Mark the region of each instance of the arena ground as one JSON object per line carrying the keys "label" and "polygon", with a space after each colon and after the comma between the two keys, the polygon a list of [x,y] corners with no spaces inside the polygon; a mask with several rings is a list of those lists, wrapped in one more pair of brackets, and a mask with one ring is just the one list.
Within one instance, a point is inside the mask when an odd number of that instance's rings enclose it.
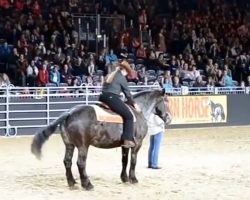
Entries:
{"label": "arena ground", "polygon": [[[0,138],[0,156],[1,160],[0,169],[0,200],[62,200],[67,199],[78,200],[82,199],[91,200],[137,200],[141,199],[156,200],[250,200],[250,127],[242,128],[216,128],[188,130],[167,130],[164,139],[161,149],[160,162],[163,168],[160,170],[153,170],[147,169],[147,159],[148,137],[144,142],[143,147],[139,154],[137,169],[137,176],[139,183],[135,185],[121,183],[119,177],[121,166],[121,162],[120,149],[103,150],[101,149],[91,148],[89,153],[87,170],[95,189],[89,192],[79,188],[75,190],[69,190],[66,184],[64,168],[62,160],[64,155],[64,147],[61,139],[59,135],[55,135],[46,143],[43,153],[43,159],[39,162],[30,152],[31,137]],[[75,152],[73,170],[79,184],[79,177],[75,163],[76,161],[76,154]]]}

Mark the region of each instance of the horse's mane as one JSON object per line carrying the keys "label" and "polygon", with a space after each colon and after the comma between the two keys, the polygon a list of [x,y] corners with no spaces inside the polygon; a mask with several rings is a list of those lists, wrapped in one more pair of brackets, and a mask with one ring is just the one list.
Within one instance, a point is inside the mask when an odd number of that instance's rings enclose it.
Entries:
{"label": "horse's mane", "polygon": [[133,95],[133,98],[137,98],[141,96],[148,95],[148,94],[160,92],[160,90],[147,90],[145,91],[141,91]]}
{"label": "horse's mane", "polygon": [[139,98],[137,97],[143,96],[151,92],[152,91],[147,90],[146,91],[142,91],[138,92],[135,94],[133,94],[134,99],[135,98]]}

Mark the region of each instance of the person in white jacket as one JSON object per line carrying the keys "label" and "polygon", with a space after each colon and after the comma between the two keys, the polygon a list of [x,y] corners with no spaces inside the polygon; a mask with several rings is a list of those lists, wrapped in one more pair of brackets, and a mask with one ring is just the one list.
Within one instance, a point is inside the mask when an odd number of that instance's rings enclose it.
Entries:
{"label": "person in white jacket", "polygon": [[148,153],[148,168],[155,169],[160,169],[160,167],[158,165],[159,151],[162,138],[164,130],[165,130],[165,124],[163,120],[157,115],[153,113],[152,113],[147,120],[148,128],[148,133],[150,136],[150,143]]}

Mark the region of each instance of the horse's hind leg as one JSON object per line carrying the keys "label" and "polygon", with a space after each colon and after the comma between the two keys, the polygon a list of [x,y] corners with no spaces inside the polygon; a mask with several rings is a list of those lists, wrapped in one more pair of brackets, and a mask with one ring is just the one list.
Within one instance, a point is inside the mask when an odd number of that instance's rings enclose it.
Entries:
{"label": "horse's hind leg", "polygon": [[86,162],[88,150],[88,147],[86,147],[82,146],[78,148],[78,158],[77,162],[78,170],[80,175],[81,183],[82,187],[86,189],[86,190],[90,190],[93,189],[93,186],[88,178],[86,171]]}
{"label": "horse's hind leg", "polygon": [[134,183],[138,183],[138,181],[135,175],[135,170],[137,159],[137,155],[139,150],[141,146],[137,146],[137,147],[131,149],[131,157],[129,175],[129,181],[134,184]]}
{"label": "horse's hind leg", "polygon": [[65,144],[66,148],[64,160],[65,170],[66,168],[66,174],[67,180],[69,187],[73,187],[76,182],[73,176],[71,168],[72,164],[72,159],[74,152],[74,150],[75,146],[71,144]]}
{"label": "horse's hind leg", "polygon": [[122,170],[120,178],[121,178],[122,182],[127,182],[129,181],[126,169],[127,169],[128,159],[129,149],[127,148],[122,147]]}

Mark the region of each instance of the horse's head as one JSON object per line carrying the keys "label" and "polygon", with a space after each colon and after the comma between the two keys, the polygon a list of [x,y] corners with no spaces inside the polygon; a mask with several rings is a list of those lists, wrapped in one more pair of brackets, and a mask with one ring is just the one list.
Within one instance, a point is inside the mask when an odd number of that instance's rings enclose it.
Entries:
{"label": "horse's head", "polygon": [[168,105],[168,101],[166,101],[166,99],[165,90],[155,90],[151,91],[143,91],[138,93],[134,95],[134,98],[136,102],[140,107],[144,116],[147,118],[152,113],[154,113],[160,117],[166,123],[164,124],[169,124],[171,121],[171,116]]}
{"label": "horse's head", "polygon": [[157,94],[155,95],[158,99],[156,101],[155,107],[153,111],[157,115],[164,121],[166,125],[170,124],[172,119],[172,116],[170,112],[168,101],[167,97],[165,93],[165,90],[163,90],[155,93]]}
{"label": "horse's head", "polygon": [[208,106],[212,107],[214,104],[212,100],[209,100],[207,103]]}

